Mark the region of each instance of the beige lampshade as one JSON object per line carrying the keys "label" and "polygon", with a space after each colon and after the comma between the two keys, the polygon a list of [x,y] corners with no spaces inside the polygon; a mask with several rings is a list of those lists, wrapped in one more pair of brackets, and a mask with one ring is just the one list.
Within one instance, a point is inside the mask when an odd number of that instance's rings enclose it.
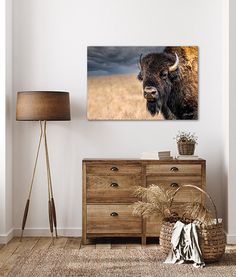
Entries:
{"label": "beige lampshade", "polygon": [[71,119],[70,114],[70,107],[69,94],[68,92],[50,91],[24,91],[22,92],[18,92],[17,95],[16,116],[16,120],[28,121],[49,120],[47,121],[69,120]]}

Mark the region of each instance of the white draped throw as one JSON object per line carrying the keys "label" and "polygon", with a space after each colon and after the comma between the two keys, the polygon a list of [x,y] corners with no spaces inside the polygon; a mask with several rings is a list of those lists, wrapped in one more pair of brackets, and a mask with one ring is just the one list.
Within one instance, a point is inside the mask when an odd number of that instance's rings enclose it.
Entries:
{"label": "white draped throw", "polygon": [[204,261],[203,260],[201,250],[199,246],[196,224],[194,223],[185,224],[180,221],[177,221],[175,225],[174,225],[171,242],[171,249],[165,261],[165,263],[183,263],[186,261],[193,261],[195,267],[204,267],[205,265]]}

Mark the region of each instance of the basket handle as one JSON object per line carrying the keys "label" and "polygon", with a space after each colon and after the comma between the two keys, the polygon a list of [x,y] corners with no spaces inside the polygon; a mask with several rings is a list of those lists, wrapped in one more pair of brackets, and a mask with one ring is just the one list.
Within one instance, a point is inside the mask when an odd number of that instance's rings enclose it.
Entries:
{"label": "basket handle", "polygon": [[217,225],[219,223],[218,220],[217,210],[215,204],[212,199],[210,195],[205,191],[198,187],[197,186],[188,184],[189,185],[183,185],[175,190],[174,194],[173,195],[171,200],[170,207],[172,206],[175,195],[179,192],[180,189],[181,191],[181,188],[186,187],[188,187],[193,188],[198,190],[207,196],[211,203],[213,207],[215,215]]}

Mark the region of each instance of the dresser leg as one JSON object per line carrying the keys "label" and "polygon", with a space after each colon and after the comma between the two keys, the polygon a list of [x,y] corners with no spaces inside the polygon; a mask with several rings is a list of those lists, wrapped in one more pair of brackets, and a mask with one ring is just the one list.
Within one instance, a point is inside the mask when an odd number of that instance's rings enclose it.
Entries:
{"label": "dresser leg", "polygon": [[82,243],[84,246],[86,243],[86,238],[82,236],[81,244]]}
{"label": "dresser leg", "polygon": [[142,245],[146,245],[146,236],[142,236]]}
{"label": "dresser leg", "polygon": [[82,243],[83,245],[87,245],[91,243],[91,241],[89,238],[88,240],[86,236],[84,237],[82,237]]}

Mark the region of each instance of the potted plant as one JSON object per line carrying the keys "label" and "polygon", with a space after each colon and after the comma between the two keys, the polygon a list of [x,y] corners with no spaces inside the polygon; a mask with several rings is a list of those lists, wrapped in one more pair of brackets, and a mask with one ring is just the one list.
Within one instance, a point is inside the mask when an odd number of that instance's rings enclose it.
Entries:
{"label": "potted plant", "polygon": [[175,138],[175,139],[177,142],[179,155],[193,155],[195,150],[195,146],[197,143],[198,138],[197,137],[195,134],[196,133],[187,132],[183,131],[179,131]]}

